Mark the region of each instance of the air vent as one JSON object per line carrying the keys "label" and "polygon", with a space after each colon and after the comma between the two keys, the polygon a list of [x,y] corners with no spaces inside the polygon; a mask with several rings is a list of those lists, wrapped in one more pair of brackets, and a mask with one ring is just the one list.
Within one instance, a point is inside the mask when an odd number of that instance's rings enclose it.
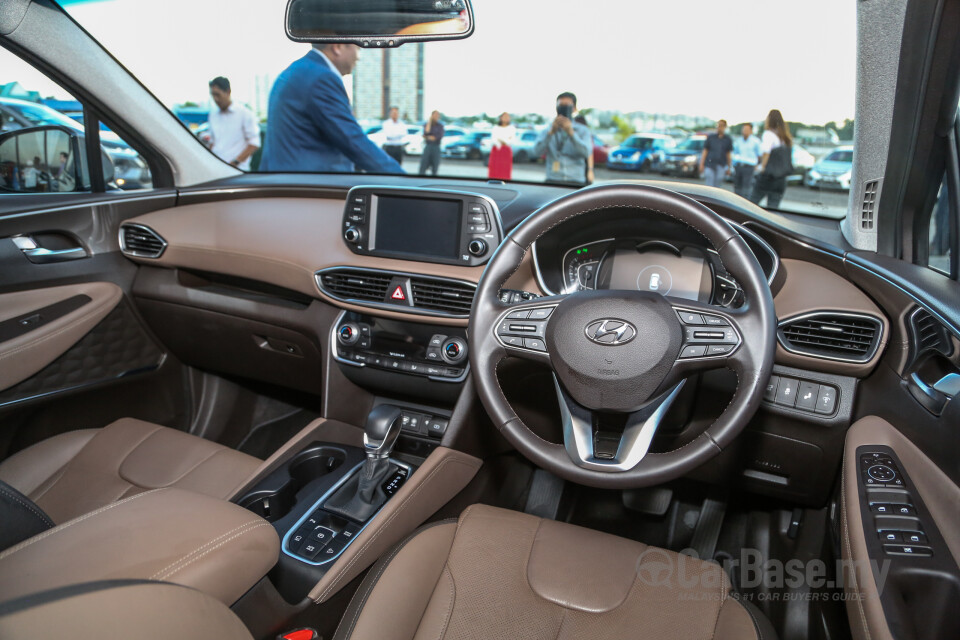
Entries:
{"label": "air vent", "polygon": [[[336,267],[320,271],[315,275],[321,292],[339,301],[405,313],[464,318],[469,316],[476,287],[472,282],[425,276],[420,274],[347,267]],[[394,302],[389,295],[398,287],[410,294],[412,305]]]}
{"label": "air vent", "polygon": [[410,279],[415,308],[437,311],[456,316],[469,316],[476,289],[475,285],[459,281],[415,278]]}
{"label": "air vent", "polygon": [[879,180],[873,180],[866,183],[864,187],[864,194],[862,204],[860,223],[861,230],[870,232],[874,231],[876,203],[878,192]]}
{"label": "air vent", "polygon": [[875,354],[878,348],[883,326],[880,320],[873,316],[826,311],[809,314],[786,320],[780,323],[778,331],[778,341],[787,351],[797,354],[833,360],[860,363],[869,361]]}
{"label": "air vent", "polygon": [[384,301],[392,276],[381,272],[356,269],[332,269],[317,274],[318,285],[323,292],[336,299],[344,301],[374,302],[379,303]]}
{"label": "air vent", "polygon": [[157,233],[149,227],[138,224],[129,223],[121,225],[120,234],[120,243],[122,252],[128,255],[145,258],[159,258],[167,246],[167,242]]}
{"label": "air vent", "polygon": [[951,355],[952,347],[946,328],[927,311],[919,307],[909,316],[910,329],[912,334],[911,339],[911,347],[916,357],[927,351],[935,351],[947,356]]}

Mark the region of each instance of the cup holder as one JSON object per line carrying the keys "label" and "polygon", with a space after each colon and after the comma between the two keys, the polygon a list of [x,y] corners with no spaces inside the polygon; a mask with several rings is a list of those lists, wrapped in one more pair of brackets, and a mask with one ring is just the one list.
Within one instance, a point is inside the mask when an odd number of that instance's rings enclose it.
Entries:
{"label": "cup holder", "polygon": [[247,509],[271,522],[278,520],[290,512],[296,503],[296,496],[305,487],[312,482],[323,477],[339,468],[346,461],[346,451],[337,447],[314,443],[291,459],[289,463],[271,473],[254,491],[248,494],[239,502],[239,506]]}

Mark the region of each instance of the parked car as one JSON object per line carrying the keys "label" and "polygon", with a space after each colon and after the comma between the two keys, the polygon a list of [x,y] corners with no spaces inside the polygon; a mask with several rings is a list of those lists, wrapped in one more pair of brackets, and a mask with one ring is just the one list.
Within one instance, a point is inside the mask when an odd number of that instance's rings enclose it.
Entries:
{"label": "parked car", "polygon": [[787,179],[788,184],[797,184],[801,183],[808,171],[816,164],[816,157],[808,151],[801,145],[794,143],[792,148],[791,161],[795,171]]}
{"label": "parked car", "polygon": [[602,141],[595,133],[592,137],[593,141],[593,158],[595,166],[602,166],[609,161],[608,160],[610,149],[609,145]]}
{"label": "parked car", "polygon": [[[114,183],[117,188],[126,190],[148,188],[152,186],[152,179],[148,165],[137,152],[122,140],[116,133],[100,130],[100,144],[114,165]],[[44,105],[23,100],[8,98],[0,98],[0,130],[7,131],[30,127],[46,125],[59,125],[83,135],[84,127],[74,119]]]}
{"label": "parked car", "polygon": [[699,178],[699,162],[707,135],[697,134],[688,137],[673,149],[663,150],[656,168],[661,174],[677,176]]}
{"label": "parked car", "polygon": [[806,173],[804,180],[804,185],[811,188],[834,188],[848,191],[850,187],[853,164],[853,146],[839,146],[817,162]]}
{"label": "parked car", "polygon": [[483,152],[481,146],[483,140],[491,136],[491,132],[487,131],[471,131],[462,136],[447,140],[445,135],[445,139],[441,144],[441,156],[448,158],[455,158],[478,159],[483,158]]}
{"label": "parked car", "polygon": [[[407,127],[407,133],[404,139],[404,153],[408,155],[418,155],[422,154],[422,127],[411,125]],[[382,129],[382,125],[378,124],[364,128],[364,132],[370,140],[378,146],[383,146],[386,142],[386,137]],[[415,143],[414,152],[411,151],[410,143]],[[421,140],[417,144],[417,138]]]}
{"label": "parked car", "polygon": [[[538,131],[525,129],[521,129],[516,132],[512,148],[514,162],[535,162],[539,159],[534,155],[534,149],[536,142],[540,135]],[[493,144],[492,137],[485,137],[481,143],[481,150],[485,163],[488,162]]]}
{"label": "parked car", "polygon": [[[675,143],[671,137],[661,134],[649,133],[633,134],[609,153],[605,163],[608,169],[639,171],[645,172],[650,171],[657,164],[661,153],[674,147]],[[598,163],[596,148],[597,140],[594,136],[594,163]]]}

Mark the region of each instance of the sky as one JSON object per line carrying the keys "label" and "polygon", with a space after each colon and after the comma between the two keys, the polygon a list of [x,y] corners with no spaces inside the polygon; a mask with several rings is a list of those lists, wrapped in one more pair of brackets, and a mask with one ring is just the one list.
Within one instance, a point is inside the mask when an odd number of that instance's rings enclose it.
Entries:
{"label": "sky", "polygon": [[[769,108],[780,108],[788,120],[819,124],[853,117],[856,63],[856,0],[670,0],[594,0],[590,2],[518,0],[474,0],[476,32],[467,40],[427,43],[425,54],[425,111],[436,108],[451,116],[508,112],[552,114],[556,94],[565,90],[578,94],[580,108],[696,115],[735,122],[762,120]],[[207,81],[220,74],[231,78],[235,99],[255,107],[258,81],[265,88],[293,60],[307,52],[308,45],[289,42],[282,29],[286,0],[64,0],[67,10],[167,105],[189,101],[207,103]]]}

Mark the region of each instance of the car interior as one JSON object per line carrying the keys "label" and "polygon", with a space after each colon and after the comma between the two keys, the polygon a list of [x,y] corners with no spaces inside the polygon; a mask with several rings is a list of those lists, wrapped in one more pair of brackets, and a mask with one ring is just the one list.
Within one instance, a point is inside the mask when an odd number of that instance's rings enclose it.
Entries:
{"label": "car interior", "polygon": [[[53,0],[6,0],[0,4],[0,46],[79,97],[87,134],[54,124],[0,131],[0,177],[7,147],[60,150],[75,170],[69,192],[21,192],[0,186],[0,638],[288,638],[611,638],[960,639],[960,407],[960,179],[960,0],[858,0],[855,149],[847,214],[841,220],[765,209],[725,189],[661,179],[620,179],[584,187],[437,176],[324,173],[245,173],[218,159],[100,42]],[[473,15],[481,1],[426,2],[385,19],[378,3],[290,0],[286,36],[297,42],[346,42],[370,49],[469,37],[485,28]],[[137,149],[153,176],[148,189],[119,190],[94,125],[99,120]],[[935,211],[948,244],[944,266],[934,268],[929,242]],[[413,29],[403,20],[446,27]]]}

